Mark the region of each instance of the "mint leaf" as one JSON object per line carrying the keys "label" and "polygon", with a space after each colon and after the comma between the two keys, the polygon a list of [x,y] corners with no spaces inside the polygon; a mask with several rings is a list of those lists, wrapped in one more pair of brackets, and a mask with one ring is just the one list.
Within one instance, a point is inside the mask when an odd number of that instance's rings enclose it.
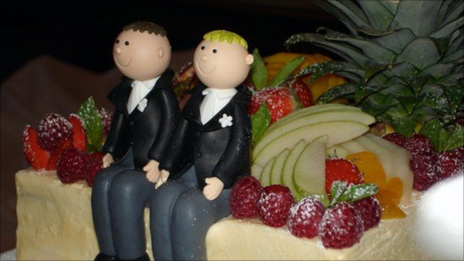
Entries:
{"label": "mint leaf", "polygon": [[253,52],[254,61],[251,65],[251,76],[252,82],[255,88],[255,90],[259,90],[267,86],[267,70],[265,66],[265,64],[258,50],[259,49],[254,49]]}
{"label": "mint leaf", "polygon": [[330,205],[332,206],[339,202],[340,202],[339,199],[345,192],[347,190],[348,186],[347,182],[337,181],[336,181],[332,183],[330,193],[331,200]]}
{"label": "mint leaf", "polygon": [[269,84],[270,87],[278,86],[283,82],[291,75],[294,70],[304,62],[305,58],[306,57],[301,56],[296,58],[289,62],[284,66],[281,69],[277,74],[276,76]]}
{"label": "mint leaf", "polygon": [[252,130],[252,144],[254,145],[263,135],[269,126],[271,122],[271,116],[268,108],[266,103],[264,102],[263,102],[258,110],[255,114],[251,116]]}
{"label": "mint leaf", "polygon": [[421,132],[422,134],[430,139],[434,148],[436,152],[440,153],[445,151],[449,151],[464,146],[464,130],[462,126],[458,124],[451,126],[446,129],[443,127],[438,119],[435,119],[428,122],[422,127]]}
{"label": "mint leaf", "polygon": [[83,123],[83,127],[86,132],[87,138],[87,147],[90,152],[101,152],[102,148],[103,123],[98,109],[93,98],[89,97],[78,109],[78,114],[81,119]]}
{"label": "mint leaf", "polygon": [[360,200],[374,195],[378,193],[378,189],[377,185],[373,184],[362,184],[358,185],[350,185],[343,195],[338,199],[339,201],[337,202],[348,202],[352,203]]}

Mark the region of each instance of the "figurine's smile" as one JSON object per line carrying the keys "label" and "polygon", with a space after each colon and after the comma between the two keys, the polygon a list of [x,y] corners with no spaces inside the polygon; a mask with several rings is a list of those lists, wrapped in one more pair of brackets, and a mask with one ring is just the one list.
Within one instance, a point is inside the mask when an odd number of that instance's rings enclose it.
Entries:
{"label": "figurine's smile", "polygon": [[116,55],[115,58],[116,59],[114,59],[117,64],[122,67],[127,67],[129,66],[131,62],[131,58],[128,59],[130,60],[126,61],[128,62],[124,64],[119,61]]}
{"label": "figurine's smile", "polygon": [[215,66],[211,69],[206,71],[203,69],[201,67],[199,63],[200,62],[196,62],[196,66],[201,74],[207,75],[212,73],[216,68],[216,66]]}

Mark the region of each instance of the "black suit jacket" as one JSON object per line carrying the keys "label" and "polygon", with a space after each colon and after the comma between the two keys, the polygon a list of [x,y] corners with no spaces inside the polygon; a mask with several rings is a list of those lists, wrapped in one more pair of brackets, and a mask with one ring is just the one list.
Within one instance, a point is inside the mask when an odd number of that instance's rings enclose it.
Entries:
{"label": "black suit jacket", "polygon": [[130,147],[132,147],[134,158],[134,164],[136,169],[141,169],[147,164],[150,159],[161,161],[168,147],[171,136],[175,128],[178,118],[180,117],[178,103],[177,99],[171,85],[174,74],[172,70],[168,69],[161,76],[156,83],[154,87],[145,97],[147,100],[147,106],[142,113],[136,107],[130,115],[127,109],[127,103],[132,89],[131,84],[134,80],[126,78],[109,93],[108,98],[115,107],[114,115],[108,136],[103,148],[103,153],[110,153],[116,161],[122,158],[128,151]]}
{"label": "black suit jacket", "polygon": [[[218,177],[224,184],[224,188],[231,188],[239,176],[250,175],[250,155],[251,123],[247,111],[247,107],[251,99],[251,93],[246,87],[242,86],[237,87],[237,92],[228,104],[209,121],[204,125],[201,123],[200,106],[204,96],[201,92],[207,87],[203,85],[199,85],[192,90],[192,95],[186,104],[183,110],[170,148],[166,158],[160,166],[160,169],[165,169],[172,170],[169,178],[177,178],[183,174],[182,170],[185,170],[194,165],[196,171],[197,179],[200,189],[205,186],[205,178],[210,177]],[[232,126],[223,128],[219,120],[225,114],[233,117]]]}

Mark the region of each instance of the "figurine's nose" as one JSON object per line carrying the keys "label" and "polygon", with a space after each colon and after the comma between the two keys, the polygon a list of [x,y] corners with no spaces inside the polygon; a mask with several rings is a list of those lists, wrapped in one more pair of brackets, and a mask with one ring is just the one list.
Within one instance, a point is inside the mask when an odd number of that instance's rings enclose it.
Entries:
{"label": "figurine's nose", "polygon": [[115,53],[119,55],[121,52],[121,48],[120,47],[116,47],[115,49]]}
{"label": "figurine's nose", "polygon": [[202,55],[201,60],[204,62],[206,62],[208,58],[208,56],[206,55]]}

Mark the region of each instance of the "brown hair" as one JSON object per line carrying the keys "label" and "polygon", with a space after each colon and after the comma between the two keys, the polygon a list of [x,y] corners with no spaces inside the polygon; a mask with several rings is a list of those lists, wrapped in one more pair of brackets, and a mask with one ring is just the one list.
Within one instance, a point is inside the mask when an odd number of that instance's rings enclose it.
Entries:
{"label": "brown hair", "polygon": [[155,35],[166,36],[166,32],[164,28],[154,23],[146,21],[138,21],[127,25],[123,28],[123,31],[127,31],[131,30],[135,31],[139,31],[142,33],[146,31],[150,34],[154,32]]}

